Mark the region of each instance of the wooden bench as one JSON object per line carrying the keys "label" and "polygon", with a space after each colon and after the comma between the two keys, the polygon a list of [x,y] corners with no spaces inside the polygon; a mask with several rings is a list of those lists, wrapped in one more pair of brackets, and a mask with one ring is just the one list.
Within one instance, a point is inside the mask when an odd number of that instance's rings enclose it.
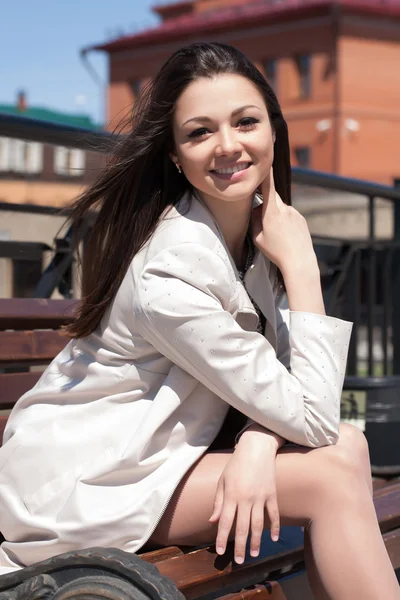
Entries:
{"label": "wooden bench", "polygon": [[59,330],[61,326],[69,322],[76,301],[66,300],[26,299],[0,299],[0,433],[2,437],[8,413],[20,396],[32,387],[38,380],[44,368],[66,344],[67,338]]}
{"label": "wooden bench", "polygon": [[[274,544],[275,554],[247,560],[243,565],[234,565],[232,543],[223,557],[217,556],[214,547],[190,548],[171,547],[132,555],[113,549],[89,549],[52,558],[44,565],[37,565],[0,577],[0,600],[20,600],[38,597],[50,600],[57,594],[57,600],[75,597],[116,600],[174,598],[202,599],[223,598],[227,600],[307,600],[312,598],[304,569],[302,540],[297,535],[297,543],[291,544],[291,548],[275,553],[282,546]],[[2,435],[9,411],[21,395],[36,383],[44,366],[65,346],[67,339],[59,329],[70,320],[75,301],[35,299],[0,299],[0,435]],[[400,569],[400,483],[380,479],[374,481],[374,501],[382,533],[394,568]],[[89,588],[93,596],[82,596]],[[39,570],[47,575],[38,576]],[[43,588],[49,591],[44,596]]]}

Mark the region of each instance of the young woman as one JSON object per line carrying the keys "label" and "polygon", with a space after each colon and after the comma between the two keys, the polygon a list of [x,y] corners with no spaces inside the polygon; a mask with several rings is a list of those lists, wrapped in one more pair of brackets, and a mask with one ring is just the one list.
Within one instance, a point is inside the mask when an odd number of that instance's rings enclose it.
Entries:
{"label": "young woman", "polygon": [[76,202],[72,218],[77,224],[95,208],[99,209],[85,256],[82,303],[75,322],[68,328],[72,340],[47,369],[37,385],[21,398],[11,414],[0,454],[0,530],[5,538],[0,554],[4,573],[66,551],[93,546],[111,546],[134,552],[146,545],[214,543],[222,554],[231,535],[235,541],[235,561],[242,563],[249,535],[251,555],[258,556],[262,530],[270,527],[272,539],[278,539],[280,523],[305,526],[308,574],[317,599],[399,599],[399,589],[379,531],[372,500],[368,449],[363,435],[352,427],[339,428],[339,409],[351,324],[325,315],[317,263],[306,221],[290,205],[290,170],[287,128],[274,93],[256,68],[236,49],[216,43],[192,45],[177,52],[167,61],[136,107],[131,132],[124,138],[98,181]]}

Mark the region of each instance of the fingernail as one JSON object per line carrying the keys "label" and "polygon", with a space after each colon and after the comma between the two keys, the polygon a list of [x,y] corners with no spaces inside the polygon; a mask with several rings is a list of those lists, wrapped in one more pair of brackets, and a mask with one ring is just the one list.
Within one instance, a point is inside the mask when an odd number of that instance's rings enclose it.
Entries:
{"label": "fingernail", "polygon": [[272,539],[275,543],[276,542],[279,540],[279,535],[275,534],[273,536],[272,534]]}
{"label": "fingernail", "polygon": [[236,558],[235,556],[235,562],[238,564],[242,564],[244,560],[245,559],[241,556],[237,556]]}
{"label": "fingernail", "polygon": [[253,557],[257,557],[259,555],[259,551],[254,549],[255,550],[251,550],[250,553],[250,555]]}
{"label": "fingernail", "polygon": [[222,554],[224,554],[224,548],[220,546],[219,545],[216,549],[217,553],[221,555]]}

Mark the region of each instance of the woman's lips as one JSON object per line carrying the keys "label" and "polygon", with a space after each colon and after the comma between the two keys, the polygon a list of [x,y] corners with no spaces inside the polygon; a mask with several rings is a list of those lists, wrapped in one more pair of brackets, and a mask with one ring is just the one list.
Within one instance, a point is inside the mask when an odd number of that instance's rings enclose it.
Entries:
{"label": "woman's lips", "polygon": [[232,173],[218,173],[218,172],[214,170],[208,171],[212,174],[211,175],[219,179],[231,181],[235,181],[242,178],[243,177],[248,173],[249,169],[252,165],[252,163],[247,163],[247,166],[240,170]]}

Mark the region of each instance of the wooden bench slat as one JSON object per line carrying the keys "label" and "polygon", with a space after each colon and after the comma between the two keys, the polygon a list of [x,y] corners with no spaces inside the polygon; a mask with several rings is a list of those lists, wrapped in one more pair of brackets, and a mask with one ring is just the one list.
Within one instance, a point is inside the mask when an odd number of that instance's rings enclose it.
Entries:
{"label": "wooden bench slat", "polygon": [[375,499],[381,496],[385,496],[387,493],[389,489],[391,493],[392,493],[396,491],[400,491],[400,480],[395,479],[397,480],[389,481],[387,482],[386,486],[381,487],[376,490],[374,490],[374,499]]}
{"label": "wooden bench slat", "polygon": [[[381,532],[385,533],[396,528],[400,528],[400,484],[396,483],[396,484],[383,488],[382,493],[376,495],[374,498],[375,507],[380,526]],[[383,493],[384,489],[387,493]]]}
{"label": "wooden bench slat", "polygon": [[[245,590],[235,593],[225,595],[219,598],[219,600],[288,600],[280,584],[275,581],[269,581],[262,585],[257,585],[253,588],[249,590]],[[308,600],[303,596],[299,596],[304,600]]]}
{"label": "wooden bench slat", "polygon": [[385,533],[383,536],[384,542],[393,566],[395,570],[400,568],[400,528],[396,528],[398,529]]}
{"label": "wooden bench slat", "polygon": [[226,553],[222,556],[217,555],[214,549],[208,548],[194,551],[179,557],[163,561],[157,566],[162,574],[172,579],[188,600],[229,587],[234,586],[239,589],[267,580],[270,574],[285,569],[290,570],[296,566],[303,567],[303,548],[301,547],[266,558],[255,559],[242,565],[233,564],[233,545],[229,544]]}
{"label": "wooden bench slat", "polygon": [[44,330],[39,331],[26,331],[0,332],[0,364],[22,363],[26,362],[30,364],[39,364],[50,361],[64,348],[68,341],[67,336],[60,331]]}
{"label": "wooden bench slat", "polygon": [[11,408],[22,395],[36,384],[43,372],[38,371],[33,372],[21,373],[12,373],[0,374],[0,409]]}
{"label": "wooden bench slat", "polygon": [[0,445],[2,444],[3,440],[3,436],[5,427],[7,422],[8,416],[3,414],[1,415],[0,416]]}
{"label": "wooden bench slat", "polygon": [[379,478],[381,477],[377,478],[373,478],[373,487],[374,491],[382,488],[388,485],[388,480],[383,478]]}
{"label": "wooden bench slat", "polygon": [[53,329],[70,322],[72,314],[77,304],[77,300],[60,300],[20,298],[4,299],[0,299],[0,330],[11,329],[45,329],[49,328]]}
{"label": "wooden bench slat", "polygon": [[144,560],[153,564],[157,564],[165,560],[179,556],[183,554],[183,551],[179,547],[175,546],[171,546],[156,550],[140,553],[140,557]]}

